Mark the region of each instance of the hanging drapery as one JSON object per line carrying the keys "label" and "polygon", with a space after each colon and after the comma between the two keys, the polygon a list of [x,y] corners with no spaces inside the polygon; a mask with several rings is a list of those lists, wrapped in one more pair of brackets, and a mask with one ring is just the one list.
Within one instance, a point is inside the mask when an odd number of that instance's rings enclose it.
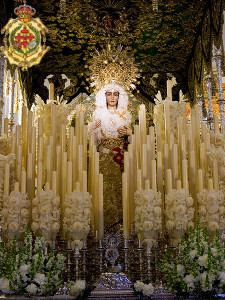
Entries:
{"label": "hanging drapery", "polygon": [[200,93],[203,89],[203,68],[207,69],[207,73],[212,73],[212,45],[214,44],[218,49],[222,44],[222,37],[223,17],[223,13],[224,5],[222,0],[211,0],[205,14],[201,27],[200,33],[195,45],[194,49],[189,61],[188,66],[188,89],[190,101],[192,105],[196,102],[196,96],[195,89],[196,85]]}

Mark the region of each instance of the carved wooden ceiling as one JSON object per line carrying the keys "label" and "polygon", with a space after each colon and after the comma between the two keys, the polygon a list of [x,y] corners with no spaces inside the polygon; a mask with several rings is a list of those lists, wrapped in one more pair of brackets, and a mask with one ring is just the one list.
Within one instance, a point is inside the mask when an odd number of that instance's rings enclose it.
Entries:
{"label": "carved wooden ceiling", "polygon": [[[88,80],[86,63],[96,48],[100,49],[110,43],[115,42],[135,51],[135,57],[142,73],[138,88],[142,95],[152,101],[159,88],[164,92],[167,73],[173,73],[177,80],[177,85],[174,89],[175,94],[182,88],[185,93],[187,78],[187,69],[201,26],[203,16],[210,2],[209,0],[158,0],[158,11],[153,11],[152,1],[147,0],[45,0],[30,0],[26,2],[37,10],[36,14],[49,29],[47,36],[47,45],[52,48],[45,56],[40,65],[34,67],[27,74],[33,92],[38,93],[45,99],[47,98],[47,90],[43,85],[44,78],[49,74],[54,74],[57,92],[60,96],[64,92],[64,98],[70,100],[81,92],[91,93]],[[24,3],[19,0],[1,0],[1,28],[5,25],[9,17],[15,18],[13,11],[14,7]],[[61,76],[62,73],[66,74],[71,80],[72,85],[68,89],[63,90],[64,82]],[[160,75],[152,77],[156,73]]]}

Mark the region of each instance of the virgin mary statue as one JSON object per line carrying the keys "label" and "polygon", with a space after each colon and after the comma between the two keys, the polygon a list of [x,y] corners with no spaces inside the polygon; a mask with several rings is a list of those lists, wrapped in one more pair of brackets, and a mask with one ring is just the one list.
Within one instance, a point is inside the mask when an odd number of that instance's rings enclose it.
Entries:
{"label": "virgin mary statue", "polygon": [[100,171],[103,175],[104,212],[104,223],[106,228],[109,228],[122,221],[122,193],[121,180],[124,164],[124,151],[127,150],[128,140],[128,136],[132,134],[131,123],[131,116],[127,109],[128,103],[128,96],[124,89],[119,84],[108,84],[96,94],[96,108],[92,116],[91,121],[89,124],[89,133],[94,134],[97,148],[100,153]]}

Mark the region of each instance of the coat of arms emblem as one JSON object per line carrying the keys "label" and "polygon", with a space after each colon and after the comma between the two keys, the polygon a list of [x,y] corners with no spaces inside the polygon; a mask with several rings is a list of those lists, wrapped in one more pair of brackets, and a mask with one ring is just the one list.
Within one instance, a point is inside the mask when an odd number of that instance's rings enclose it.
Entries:
{"label": "coat of arms emblem", "polygon": [[15,64],[23,69],[26,69],[40,63],[41,59],[50,48],[45,45],[46,40],[45,33],[49,30],[44,25],[39,18],[33,18],[33,16],[36,12],[36,10],[30,6],[25,4],[15,8],[14,12],[17,16],[16,20],[11,18],[5,26],[1,31],[2,34],[5,34],[4,41],[4,46],[1,47],[1,50],[9,60],[10,64]]}

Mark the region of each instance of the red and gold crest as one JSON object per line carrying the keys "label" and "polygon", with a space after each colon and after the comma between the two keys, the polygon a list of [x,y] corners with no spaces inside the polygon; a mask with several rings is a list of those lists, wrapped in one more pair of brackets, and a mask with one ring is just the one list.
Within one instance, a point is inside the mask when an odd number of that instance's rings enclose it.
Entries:
{"label": "red and gold crest", "polygon": [[9,60],[10,64],[15,64],[23,69],[26,69],[34,65],[39,64],[42,58],[45,54],[50,48],[45,46],[46,39],[45,34],[48,30],[43,24],[39,18],[33,18],[33,16],[36,12],[36,10],[30,6],[25,4],[15,8],[14,12],[18,17],[15,19],[10,19],[6,25],[1,31],[2,34],[5,34],[4,41],[5,46],[1,47],[1,50]]}

